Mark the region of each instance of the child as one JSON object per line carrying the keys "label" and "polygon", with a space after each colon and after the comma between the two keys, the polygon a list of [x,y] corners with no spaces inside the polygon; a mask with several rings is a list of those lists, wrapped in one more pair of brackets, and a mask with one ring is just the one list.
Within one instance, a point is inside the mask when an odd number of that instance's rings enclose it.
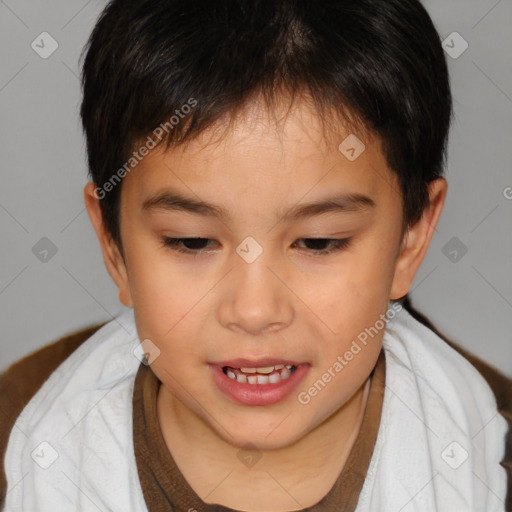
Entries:
{"label": "child", "polygon": [[105,263],[127,311],[109,323],[67,337],[23,359],[3,374],[0,409],[4,413],[1,442],[5,476],[2,487],[3,511],[293,511],[506,511],[510,448],[505,452],[512,384],[492,368],[448,344],[405,308],[411,283],[425,255],[443,207],[447,186],[442,174],[452,106],[447,69],[439,35],[418,0],[137,0],[111,1],[91,34],[84,62],[82,115],[92,181],[84,189],[85,204],[102,248]]}

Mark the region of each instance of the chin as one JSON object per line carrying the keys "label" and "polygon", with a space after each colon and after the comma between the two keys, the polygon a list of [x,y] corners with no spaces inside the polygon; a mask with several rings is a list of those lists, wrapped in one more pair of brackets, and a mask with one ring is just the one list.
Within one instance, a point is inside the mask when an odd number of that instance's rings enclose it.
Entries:
{"label": "chin", "polygon": [[260,426],[254,424],[250,427],[244,428],[237,427],[236,429],[226,429],[228,432],[216,426],[215,430],[219,436],[226,442],[232,446],[239,449],[251,449],[250,445],[255,449],[263,451],[275,450],[285,448],[293,444],[302,437],[300,431],[289,432],[284,426],[270,427],[267,421],[265,424]]}

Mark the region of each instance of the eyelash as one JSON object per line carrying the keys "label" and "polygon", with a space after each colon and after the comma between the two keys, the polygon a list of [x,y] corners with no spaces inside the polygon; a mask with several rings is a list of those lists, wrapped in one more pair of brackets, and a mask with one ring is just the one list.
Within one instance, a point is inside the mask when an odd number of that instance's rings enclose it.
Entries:
{"label": "eyelash", "polygon": [[[204,251],[204,249],[193,250],[193,249],[180,248],[179,245],[185,241],[194,241],[203,240],[208,241],[208,238],[178,238],[164,237],[162,241],[164,246],[167,247],[176,252],[196,257],[200,256]],[[315,257],[325,256],[335,252],[341,251],[347,248],[351,242],[351,238],[341,239],[317,238],[304,238],[298,240],[334,242],[333,243],[330,248],[318,251],[312,250]]]}

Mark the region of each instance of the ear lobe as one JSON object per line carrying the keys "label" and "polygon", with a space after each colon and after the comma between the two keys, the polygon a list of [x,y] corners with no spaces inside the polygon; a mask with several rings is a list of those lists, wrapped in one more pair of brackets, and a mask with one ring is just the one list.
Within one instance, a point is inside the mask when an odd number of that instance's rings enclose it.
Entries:
{"label": "ear lobe", "polygon": [[431,241],[436,226],[440,217],[444,204],[447,192],[447,181],[443,178],[438,178],[430,183],[428,188],[429,196],[429,204],[425,209],[421,219],[408,229],[404,236],[400,253],[395,264],[395,271],[392,283],[390,295],[390,300],[397,300],[403,297],[408,293],[417,271],[425,256]]}
{"label": "ear lobe", "polygon": [[96,193],[96,185],[91,182],[84,187],[84,199],[87,211],[92,224],[97,236],[102,252],[105,265],[109,274],[118,288],[119,299],[124,306],[133,307],[133,303],[130,290],[128,276],[126,266],[123,257],[117,244],[112,237],[107,231],[104,224],[100,204],[100,200]]}

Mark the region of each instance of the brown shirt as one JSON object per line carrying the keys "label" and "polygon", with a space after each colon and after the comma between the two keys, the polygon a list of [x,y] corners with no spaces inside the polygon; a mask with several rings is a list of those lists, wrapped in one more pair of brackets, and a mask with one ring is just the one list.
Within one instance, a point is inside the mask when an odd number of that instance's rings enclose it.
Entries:
{"label": "brown shirt", "polygon": [[[234,510],[220,505],[205,504],[189,485],[180,471],[167,448],[157,418],[156,403],[159,381],[149,367],[141,364],[136,376],[133,397],[133,436],[136,461],[141,486],[148,509],[152,512],[161,512],[171,510],[186,512],[193,510],[209,512],[226,512]],[[65,359],[101,326],[96,326],[68,336],[25,357],[10,367],[0,378],[0,461],[3,461],[10,432],[16,419],[30,399],[59,364]],[[345,465],[336,482],[326,496],[315,505],[303,510],[312,511],[354,511],[364,482],[378,432],[384,391],[385,371],[384,353],[382,352],[372,374],[369,396],[360,431]],[[482,373],[495,393],[500,413],[512,424],[512,382],[484,362],[454,346]],[[509,428],[506,454],[502,464],[508,472],[509,489],[506,512],[512,511],[512,495],[510,491],[512,476],[512,436]],[[3,465],[0,474],[0,510],[4,504],[6,489],[5,471]]]}

